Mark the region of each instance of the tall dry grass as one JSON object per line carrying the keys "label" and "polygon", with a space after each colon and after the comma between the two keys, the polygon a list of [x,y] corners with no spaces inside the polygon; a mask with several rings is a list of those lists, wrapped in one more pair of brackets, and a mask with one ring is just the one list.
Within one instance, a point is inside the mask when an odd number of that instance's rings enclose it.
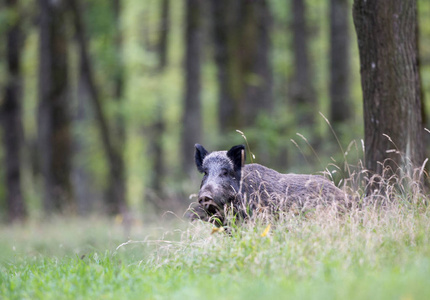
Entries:
{"label": "tall dry grass", "polygon": [[[360,274],[387,272],[394,270],[404,271],[430,259],[430,212],[426,187],[428,176],[424,168],[426,160],[421,167],[414,169],[406,163],[394,172],[382,163],[382,175],[372,174],[363,167],[363,162],[357,154],[358,162],[353,165],[348,162],[348,156],[354,149],[358,152],[363,151],[363,143],[352,142],[345,150],[341,148],[344,160],[340,165],[334,161],[324,168],[323,174],[333,180],[333,169],[348,174],[338,184],[355,202],[349,209],[340,211],[335,205],[317,206],[309,210],[300,211],[289,209],[277,211],[265,211],[248,215],[247,221],[239,221],[230,207],[225,210],[227,227],[216,228],[210,223],[202,221],[191,222],[188,228],[182,231],[179,239],[174,241],[164,240],[141,242],[155,248],[152,254],[139,262],[142,266],[160,268],[173,268],[178,267],[195,272],[225,272],[233,274],[278,276],[289,276],[295,280],[301,278],[323,278],[337,276],[350,276],[354,278]],[[127,248],[127,243],[120,247]]]}

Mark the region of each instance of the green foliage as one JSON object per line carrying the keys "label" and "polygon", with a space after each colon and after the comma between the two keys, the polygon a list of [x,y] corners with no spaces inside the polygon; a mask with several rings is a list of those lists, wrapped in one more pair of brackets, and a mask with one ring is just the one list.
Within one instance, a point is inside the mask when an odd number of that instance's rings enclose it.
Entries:
{"label": "green foliage", "polygon": [[[184,180],[179,161],[183,90],[184,14],[184,1],[171,1],[170,14],[170,26],[167,68],[162,72],[157,72],[158,59],[156,47],[160,31],[160,0],[140,0],[121,1],[120,29],[122,34],[122,61],[124,69],[124,91],[121,104],[114,100],[114,79],[120,62],[115,49],[116,37],[112,1],[91,0],[81,2],[89,43],[91,58],[104,109],[111,125],[119,115],[125,119],[127,138],[124,146],[127,172],[128,201],[134,207],[140,207],[152,174],[152,158],[149,151],[153,139],[151,135],[152,125],[161,120],[166,127],[161,137],[166,172],[163,184],[172,190],[172,194],[188,194],[182,191],[197,190],[198,185],[192,186]],[[272,18],[271,40],[272,48],[270,55],[274,78],[274,112],[270,115],[261,115],[251,128],[235,128],[245,133],[252,151],[256,156],[256,161],[273,167],[280,171],[297,172],[315,172],[324,170],[333,158],[337,164],[342,164],[344,154],[323,118],[317,118],[318,133],[321,143],[317,158],[304,139],[313,145],[314,139],[306,129],[298,128],[294,120],[298,112],[291,109],[289,94],[289,84],[292,74],[292,56],[291,1],[269,0]],[[23,122],[26,145],[33,145],[37,140],[38,66],[39,44],[37,23],[32,22],[38,9],[35,1],[26,0],[21,2],[24,18],[23,22],[24,38],[22,65],[23,77]],[[199,142],[214,150],[229,147],[233,144],[244,142],[240,134],[233,130],[226,136],[218,134],[217,74],[213,59],[212,34],[209,21],[205,19],[202,76],[202,88],[203,140]],[[315,114],[320,111],[327,116],[329,104],[328,89],[328,28],[329,23],[328,2],[312,0],[306,0],[307,20],[311,39],[310,50],[311,63],[314,73],[310,79],[314,84],[318,101]],[[85,120],[73,122],[74,138],[82,142],[83,150],[73,158],[75,166],[84,167],[91,179],[90,185],[99,196],[105,187],[107,167],[93,110],[89,101],[85,101],[87,116]],[[336,130],[341,146],[346,149],[351,141],[359,141],[363,134],[362,105],[358,55],[354,28],[350,17],[351,53],[351,100],[354,118]],[[430,9],[428,1],[418,0],[418,10],[420,25],[421,74],[425,99],[430,95],[429,32],[428,16]],[[27,149],[23,169],[25,201],[30,205],[30,215],[41,206],[42,182],[33,172],[31,158],[33,148]],[[70,38],[69,55],[72,116],[76,116],[76,101],[78,97],[79,53],[73,33],[73,27],[70,22],[68,33]],[[10,17],[7,10],[0,10],[0,35],[3,39]],[[0,92],[5,84],[5,59],[0,59]],[[4,43],[0,43],[0,57],[5,58]],[[350,163],[355,164],[363,157],[358,153]],[[427,112],[430,113],[430,105],[426,105]],[[188,149],[191,156],[194,149]]]}

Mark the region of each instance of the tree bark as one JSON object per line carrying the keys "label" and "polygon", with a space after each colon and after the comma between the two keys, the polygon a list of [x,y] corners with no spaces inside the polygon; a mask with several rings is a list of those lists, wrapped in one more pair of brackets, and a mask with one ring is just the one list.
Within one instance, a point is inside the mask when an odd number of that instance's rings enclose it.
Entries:
{"label": "tree bark", "polygon": [[353,15],[358,41],[360,58],[361,80],[363,95],[365,134],[365,165],[368,170],[387,178],[393,174],[399,174],[400,170],[411,176],[414,168],[420,167],[424,160],[423,125],[421,110],[422,105],[417,42],[417,12],[416,1],[392,0],[370,1],[354,0]]}
{"label": "tree bark", "polygon": [[57,1],[39,0],[40,8],[40,55],[39,78],[39,111],[38,118],[39,150],[41,161],[41,166],[45,184],[44,208],[46,212],[60,211],[72,208],[73,204],[73,198],[70,178],[71,168],[71,138],[70,133],[68,73],[66,1]]}
{"label": "tree bark", "polygon": [[81,12],[79,4],[77,0],[69,0],[70,7],[73,15],[75,30],[78,41],[83,74],[86,83],[87,82],[91,100],[95,110],[96,119],[99,126],[102,142],[109,168],[109,177],[108,181],[112,186],[112,194],[106,198],[106,209],[109,214],[126,214],[127,210],[126,199],[125,176],[123,159],[112,140],[112,133],[108,125],[107,119],[104,113],[98,89],[95,82],[93,68],[91,64],[89,55],[85,29],[81,16]]}
{"label": "tree bark", "polygon": [[11,23],[6,31],[7,80],[7,83],[5,91],[4,100],[1,111],[1,117],[3,128],[3,135],[5,150],[4,164],[6,173],[6,193],[7,213],[8,221],[12,222],[18,220],[23,220],[26,216],[26,209],[22,194],[21,185],[21,154],[22,124],[21,103],[22,99],[21,94],[22,85],[21,66],[22,33],[21,26],[21,14],[19,10],[19,4],[18,0],[7,0],[5,4],[10,14],[14,14]]}
{"label": "tree bark", "polygon": [[201,115],[201,40],[202,14],[202,0],[187,0],[185,8],[186,12],[185,48],[185,83],[184,106],[183,121],[182,144],[182,166],[187,175],[194,171],[194,159],[192,155],[196,141],[200,140],[201,136],[201,128],[202,124]]}
{"label": "tree bark", "polygon": [[348,121],[351,116],[350,91],[350,53],[349,48],[350,44],[349,25],[349,0],[330,0],[330,84],[329,88],[330,98],[330,119],[335,129],[340,124]]}

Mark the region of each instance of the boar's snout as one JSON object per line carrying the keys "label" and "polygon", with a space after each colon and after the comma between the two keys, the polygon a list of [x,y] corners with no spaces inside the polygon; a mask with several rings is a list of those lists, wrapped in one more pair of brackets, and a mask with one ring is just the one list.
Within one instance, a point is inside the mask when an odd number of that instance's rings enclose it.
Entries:
{"label": "boar's snout", "polygon": [[204,208],[208,213],[212,214],[216,214],[220,209],[219,205],[214,201],[214,198],[211,192],[207,191],[204,191],[200,193],[198,197],[198,201]]}
{"label": "boar's snout", "polygon": [[213,195],[212,197],[211,193],[207,192],[202,192],[204,193],[200,193],[198,198],[198,202],[201,204],[205,204],[205,203],[213,201]]}

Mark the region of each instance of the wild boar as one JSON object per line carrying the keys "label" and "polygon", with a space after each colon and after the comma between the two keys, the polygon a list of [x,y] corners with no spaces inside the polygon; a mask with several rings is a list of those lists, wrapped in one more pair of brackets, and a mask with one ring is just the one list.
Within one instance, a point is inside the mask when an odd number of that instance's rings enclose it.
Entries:
{"label": "wild boar", "polygon": [[338,205],[345,208],[350,200],[344,192],[323,176],[315,175],[291,174],[283,174],[259,164],[245,164],[245,145],[237,145],[226,151],[216,151],[209,153],[201,144],[195,144],[195,161],[198,171],[204,174],[198,195],[199,206],[194,209],[195,217],[214,222],[221,226],[225,221],[225,212],[230,209],[238,216],[245,219],[254,213],[263,211],[271,213],[293,209],[301,211],[321,205]]}

